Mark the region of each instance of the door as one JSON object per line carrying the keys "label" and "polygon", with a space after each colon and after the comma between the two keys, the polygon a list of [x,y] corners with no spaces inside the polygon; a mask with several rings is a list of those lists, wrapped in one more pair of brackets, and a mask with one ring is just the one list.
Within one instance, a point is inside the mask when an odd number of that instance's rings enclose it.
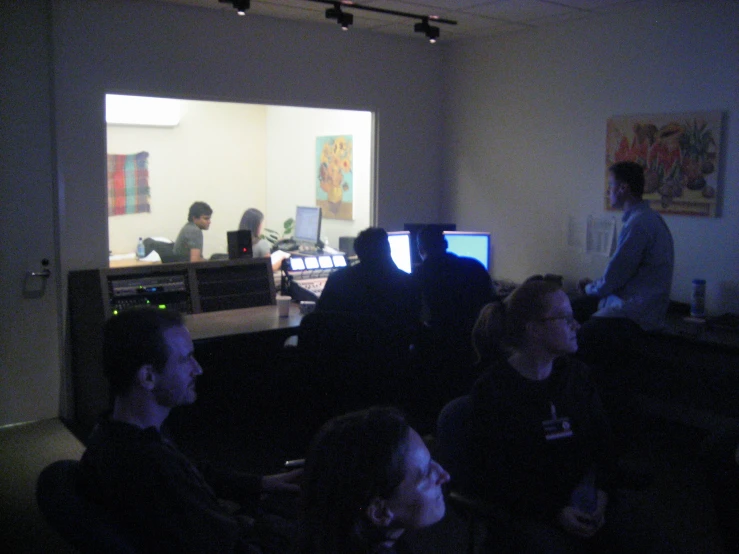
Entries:
{"label": "door", "polygon": [[51,1],[29,2],[22,0],[0,1],[0,238],[0,394],[0,426],[59,416],[61,369],[60,342],[61,328],[58,261],[56,243],[55,190],[52,134],[51,53]]}

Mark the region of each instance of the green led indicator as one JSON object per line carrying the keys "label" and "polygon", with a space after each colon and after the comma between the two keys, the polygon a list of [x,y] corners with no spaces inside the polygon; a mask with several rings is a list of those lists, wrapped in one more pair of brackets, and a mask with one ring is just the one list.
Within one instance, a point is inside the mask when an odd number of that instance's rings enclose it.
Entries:
{"label": "green led indicator", "polygon": [[159,309],[166,309],[166,305],[165,304],[162,304],[158,305]]}
{"label": "green led indicator", "polygon": [[114,310],[113,313],[113,315],[118,315],[119,311],[118,313],[118,310]]}

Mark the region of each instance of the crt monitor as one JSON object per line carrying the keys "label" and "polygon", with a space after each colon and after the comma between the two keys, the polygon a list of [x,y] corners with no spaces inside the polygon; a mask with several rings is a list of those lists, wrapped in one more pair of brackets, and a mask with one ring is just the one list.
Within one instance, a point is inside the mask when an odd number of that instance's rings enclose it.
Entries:
{"label": "crt monitor", "polygon": [[486,232],[469,232],[445,231],[444,236],[447,242],[448,246],[447,250],[459,256],[474,258],[481,262],[485,269],[489,269],[490,238],[490,234]]}
{"label": "crt monitor", "polygon": [[388,239],[390,246],[392,258],[398,268],[407,273],[411,273],[412,270],[410,244],[410,233],[407,231],[388,232]]}
{"label": "crt monitor", "polygon": [[414,266],[420,264],[422,261],[417,246],[417,237],[420,230],[425,227],[429,227],[437,229],[441,231],[456,231],[456,224],[450,223],[405,223],[403,229],[410,232],[411,252],[411,258]]}
{"label": "crt monitor", "polygon": [[320,207],[297,206],[296,211],[294,237],[295,241],[307,242],[313,245],[317,244],[320,240],[321,224],[321,219],[322,215]]}

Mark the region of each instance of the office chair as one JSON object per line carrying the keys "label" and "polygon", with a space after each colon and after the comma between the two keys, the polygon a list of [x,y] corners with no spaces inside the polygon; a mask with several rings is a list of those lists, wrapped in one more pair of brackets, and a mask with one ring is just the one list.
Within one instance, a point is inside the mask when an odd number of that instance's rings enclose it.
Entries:
{"label": "office chair", "polygon": [[163,263],[180,262],[189,261],[189,257],[176,255],[173,250],[174,246],[174,243],[156,240],[150,237],[148,237],[143,240],[146,256],[152,251],[156,251]]}
{"label": "office chair", "polygon": [[451,476],[451,480],[448,486],[447,497],[449,503],[466,516],[469,522],[468,533],[468,553],[475,554],[478,536],[483,532],[488,534],[496,530],[500,531],[511,526],[513,521],[511,515],[504,507],[481,499],[474,494],[474,487],[471,476],[470,446],[472,441],[471,421],[472,413],[472,399],[468,394],[456,398],[447,403],[439,414],[434,445],[435,451],[434,456]]}
{"label": "office chair", "polygon": [[36,487],[36,500],[43,515],[52,528],[68,542],[84,554],[95,554],[103,552],[113,554],[136,554],[140,552],[135,545],[135,540],[109,513],[83,496],[78,489],[79,479],[79,462],[75,460],[58,460],[45,467],[39,476]]}

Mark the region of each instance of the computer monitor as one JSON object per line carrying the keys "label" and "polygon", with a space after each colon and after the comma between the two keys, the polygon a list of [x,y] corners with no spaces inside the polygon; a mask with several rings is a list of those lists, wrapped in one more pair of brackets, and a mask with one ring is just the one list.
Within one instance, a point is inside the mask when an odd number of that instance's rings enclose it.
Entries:
{"label": "computer monitor", "polygon": [[486,232],[475,232],[445,231],[444,236],[447,241],[448,246],[447,250],[459,256],[474,258],[481,262],[486,269],[489,269],[490,239],[490,234]]}
{"label": "computer monitor", "polygon": [[417,237],[420,230],[425,227],[429,227],[437,229],[442,232],[447,231],[456,231],[456,224],[450,223],[405,223],[403,229],[410,232],[411,252],[411,258],[413,266],[420,264],[422,261],[417,246]]}
{"label": "computer monitor", "polygon": [[321,223],[322,215],[320,207],[315,207],[297,206],[296,211],[294,237],[296,241],[306,242],[315,245],[320,241]]}
{"label": "computer monitor", "polygon": [[388,239],[390,246],[392,258],[398,268],[407,273],[411,273],[412,269],[410,245],[410,233],[407,231],[388,232]]}

